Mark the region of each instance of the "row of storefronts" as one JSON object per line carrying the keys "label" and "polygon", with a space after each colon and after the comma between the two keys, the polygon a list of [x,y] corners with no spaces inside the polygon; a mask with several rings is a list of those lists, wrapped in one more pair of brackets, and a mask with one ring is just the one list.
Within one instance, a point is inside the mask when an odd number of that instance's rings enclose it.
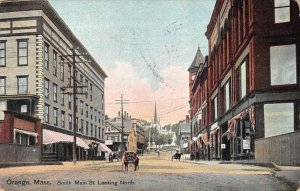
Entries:
{"label": "row of storefronts", "polygon": [[[293,138],[296,133],[300,131],[300,69],[300,43],[299,34],[300,30],[299,3],[288,1],[282,1],[286,6],[286,12],[282,13],[281,17],[276,13],[281,10],[276,9],[278,2],[273,0],[268,0],[261,2],[244,0],[236,1],[227,0],[216,2],[213,13],[205,34],[208,40],[208,56],[204,57],[199,47],[189,70],[189,84],[191,127],[190,153],[196,158],[210,160],[228,160],[259,159],[264,162],[276,162],[289,165],[299,164],[299,155],[294,147]],[[296,156],[295,159],[287,158],[270,158],[274,153],[278,153],[281,147],[290,152],[279,156]],[[275,147],[270,143],[277,141],[279,145]],[[255,150],[258,145],[259,151]],[[264,9],[269,11],[259,11]]]}

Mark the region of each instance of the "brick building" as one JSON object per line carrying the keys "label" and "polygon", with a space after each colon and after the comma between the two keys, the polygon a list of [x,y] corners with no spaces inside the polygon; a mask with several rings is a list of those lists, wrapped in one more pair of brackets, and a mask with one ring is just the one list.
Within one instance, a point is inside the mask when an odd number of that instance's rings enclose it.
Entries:
{"label": "brick building", "polygon": [[[104,142],[105,121],[104,90],[104,81],[107,76],[100,66],[76,37],[53,8],[47,0],[2,0],[0,6],[0,121],[4,118],[3,111],[7,110],[31,116],[35,116],[41,120],[42,129],[40,133],[43,153],[53,153],[58,160],[72,160],[72,138],[74,126],[77,130],[77,159],[84,159],[91,157],[97,153],[98,146]],[[71,93],[74,80],[76,85],[85,88],[78,88],[78,94],[75,98]],[[76,69],[73,76],[73,61],[72,56],[74,53],[81,56],[76,56]],[[74,109],[73,102],[76,99],[76,106]],[[76,119],[74,116],[74,110],[76,110]]]}
{"label": "brick building", "polygon": [[[190,70],[190,76],[196,74],[194,78],[190,78],[190,94],[192,126],[192,136],[195,137],[194,150],[205,154],[207,159],[226,160],[254,157],[256,141],[266,139],[299,132],[300,100],[300,47],[300,25],[299,8],[300,2],[296,0],[217,0],[205,34],[208,40],[208,59],[207,66],[199,66],[196,72]],[[207,112],[199,118],[201,104],[203,100],[205,96]]]}

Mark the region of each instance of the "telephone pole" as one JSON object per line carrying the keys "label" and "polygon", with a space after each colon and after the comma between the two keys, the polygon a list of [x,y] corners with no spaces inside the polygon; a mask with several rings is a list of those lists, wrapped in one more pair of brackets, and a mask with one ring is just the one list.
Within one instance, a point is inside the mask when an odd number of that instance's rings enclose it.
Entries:
{"label": "telephone pole", "polygon": [[[83,93],[79,93],[77,90],[77,88],[82,88],[87,87],[82,85],[79,86],[77,85],[78,81],[77,82],[76,69],[76,57],[79,56],[86,56],[86,54],[84,54],[80,55],[76,54],[74,49],[72,49],[72,54],[70,55],[63,55],[60,57],[72,57],[73,73],[72,71],[73,79],[73,83],[70,82],[70,85],[65,87],[62,87],[61,90],[64,91],[67,89],[72,89],[72,92],[62,93],[65,94],[73,95],[73,146],[72,150],[73,160],[73,164],[76,165],[77,161],[76,145],[77,135],[77,131],[76,114],[76,109],[77,105],[76,104],[77,96],[78,94],[82,94],[86,95],[87,93],[88,92]],[[71,76],[71,78],[70,81],[72,78]]]}
{"label": "telephone pole", "polygon": [[121,134],[121,154],[123,155],[125,149],[124,146],[124,123],[123,110],[123,106],[124,104],[128,104],[128,101],[130,100],[125,100],[124,101],[123,96],[121,93],[121,99],[119,100],[115,100],[119,103],[117,104],[121,104],[121,131],[122,129]]}

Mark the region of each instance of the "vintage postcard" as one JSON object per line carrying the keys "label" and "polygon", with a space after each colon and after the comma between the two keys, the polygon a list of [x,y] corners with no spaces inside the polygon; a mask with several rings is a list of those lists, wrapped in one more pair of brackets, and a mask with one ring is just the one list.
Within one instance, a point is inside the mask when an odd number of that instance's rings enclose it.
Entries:
{"label": "vintage postcard", "polygon": [[0,191],[38,190],[133,190],[158,191],[162,190],[217,191],[300,191],[300,0],[0,0]]}

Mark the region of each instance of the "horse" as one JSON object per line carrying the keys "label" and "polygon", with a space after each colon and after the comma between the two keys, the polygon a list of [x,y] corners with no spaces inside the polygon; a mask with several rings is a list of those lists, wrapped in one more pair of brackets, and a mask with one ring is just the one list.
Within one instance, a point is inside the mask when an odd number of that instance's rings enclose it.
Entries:
{"label": "horse", "polygon": [[174,159],[179,160],[180,162],[181,155],[184,153],[180,152],[182,153],[175,153],[172,157],[172,162],[173,160]]}

